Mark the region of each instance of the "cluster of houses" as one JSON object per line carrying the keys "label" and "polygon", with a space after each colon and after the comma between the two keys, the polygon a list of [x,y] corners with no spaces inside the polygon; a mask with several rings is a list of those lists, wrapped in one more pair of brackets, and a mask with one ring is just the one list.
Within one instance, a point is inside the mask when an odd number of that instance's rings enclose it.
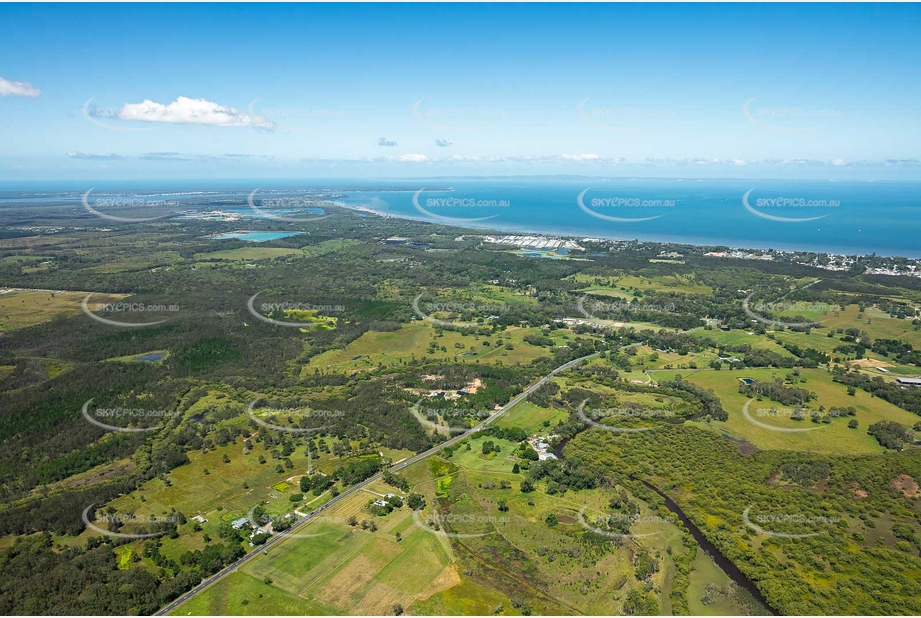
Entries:
{"label": "cluster of houses", "polygon": [[400,498],[403,501],[404,497],[398,494],[392,493],[387,493],[383,498],[379,498],[374,500],[373,504],[380,507],[385,507],[389,505],[389,500],[394,497]]}
{"label": "cluster of houses", "polygon": [[557,459],[556,455],[552,452],[553,448],[550,443],[551,440],[558,436],[552,435],[547,437],[533,436],[527,439],[529,444],[537,453],[539,460],[542,461],[552,459]]}

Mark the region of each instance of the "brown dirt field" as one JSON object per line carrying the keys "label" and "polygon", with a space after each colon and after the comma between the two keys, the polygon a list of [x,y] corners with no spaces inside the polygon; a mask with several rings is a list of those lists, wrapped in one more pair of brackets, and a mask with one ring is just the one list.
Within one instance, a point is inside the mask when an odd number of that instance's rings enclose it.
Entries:
{"label": "brown dirt field", "polygon": [[374,575],[393,559],[394,555],[399,552],[399,548],[392,544],[375,538],[372,542],[373,550],[366,549],[346,566],[321,585],[317,593],[319,599],[330,606],[342,609],[351,608],[361,601],[363,595],[360,595],[359,590],[373,579]]}
{"label": "brown dirt field", "polygon": [[443,570],[430,584],[426,591],[417,596],[417,600],[423,600],[427,599],[433,595],[453,587],[461,584],[461,578],[458,571],[458,565],[454,564],[449,564]]}
{"label": "brown dirt field", "polygon": [[912,498],[916,498],[921,497],[921,488],[919,488],[919,484],[910,476],[904,473],[897,476],[892,482],[892,487],[901,492],[905,497]]}
{"label": "brown dirt field", "polygon": [[853,360],[848,362],[848,364],[864,367],[870,368],[881,367],[885,368],[894,366],[892,364],[881,360],[865,359],[858,360]]}

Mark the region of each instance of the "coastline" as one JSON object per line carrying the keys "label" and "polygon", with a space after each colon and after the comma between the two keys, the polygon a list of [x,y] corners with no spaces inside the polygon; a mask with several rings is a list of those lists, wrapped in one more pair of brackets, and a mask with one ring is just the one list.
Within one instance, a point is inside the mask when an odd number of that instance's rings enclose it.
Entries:
{"label": "coastline", "polygon": [[383,218],[437,224],[460,229],[471,229],[508,234],[547,236],[571,239],[597,238],[602,240],[624,242],[644,242],[675,245],[687,245],[705,249],[718,249],[727,248],[731,250],[794,253],[804,253],[853,256],[860,258],[875,256],[880,258],[921,260],[921,247],[915,255],[903,254],[884,254],[877,250],[862,248],[843,249],[839,247],[804,248],[795,244],[780,243],[769,247],[726,243],[719,240],[695,237],[685,238],[651,235],[644,237],[620,237],[598,232],[590,233],[572,230],[545,228],[541,226],[522,227],[516,226],[492,226],[470,223],[462,225],[455,223],[440,222],[421,215],[417,216],[405,213],[394,213],[382,211],[366,204],[348,204],[336,201],[334,205],[347,209],[379,216]]}

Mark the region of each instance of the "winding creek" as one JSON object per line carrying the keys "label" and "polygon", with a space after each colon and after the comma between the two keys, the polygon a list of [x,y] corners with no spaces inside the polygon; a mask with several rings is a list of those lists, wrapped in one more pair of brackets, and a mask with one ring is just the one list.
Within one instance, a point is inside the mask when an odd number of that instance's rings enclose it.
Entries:
{"label": "winding creek", "polygon": [[[667,508],[675,514],[688,530],[697,543],[699,548],[711,556],[714,561],[736,585],[750,593],[772,615],[778,615],[778,612],[771,607],[761,592],[749,578],[711,542],[673,499],[654,485],[643,479],[630,475],[629,478],[642,482],[645,486],[663,498]],[[558,459],[563,459],[562,452],[569,439],[563,441],[553,450]]]}

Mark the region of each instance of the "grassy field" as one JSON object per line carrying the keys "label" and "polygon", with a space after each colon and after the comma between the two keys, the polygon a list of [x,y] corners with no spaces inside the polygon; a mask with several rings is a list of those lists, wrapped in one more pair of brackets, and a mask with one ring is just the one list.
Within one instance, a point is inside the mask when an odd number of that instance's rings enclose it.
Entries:
{"label": "grassy field", "polygon": [[711,557],[703,551],[699,551],[693,563],[693,569],[689,577],[688,602],[691,615],[712,616],[744,615],[743,609],[729,594],[722,594],[715,596],[712,602],[708,604],[702,602],[708,584],[717,586],[725,592],[731,589],[731,580],[717,565]]}
{"label": "grassy field", "polygon": [[[526,600],[535,613],[618,615],[631,589],[644,590],[647,584],[634,578],[633,556],[642,551],[656,556],[660,566],[649,584],[660,600],[660,610],[670,614],[669,596],[676,568],[670,556],[685,553],[678,527],[664,521],[653,521],[655,513],[643,502],[640,514],[650,519],[634,525],[634,532],[654,535],[626,541],[625,546],[583,555],[578,542],[583,530],[577,520],[583,507],[588,515],[602,513],[610,496],[602,489],[550,495],[541,488],[527,495],[518,490],[524,475],[511,473],[515,443],[488,437],[503,449],[497,456],[483,457],[480,449],[485,436],[468,440],[472,449],[460,447],[449,460],[439,457],[412,466],[401,473],[427,503],[415,518],[407,506],[383,516],[371,516],[368,502],[395,489],[379,481],[328,509],[322,517],[297,531],[318,536],[291,539],[250,560],[241,569],[176,610],[173,615],[332,614],[387,615],[397,603],[410,615],[521,614],[522,607],[513,606],[511,599]],[[499,423],[539,431],[546,419],[554,423],[561,413],[525,403],[516,407]],[[482,536],[449,539],[430,528],[437,494],[447,500],[456,519],[448,527],[452,533]],[[702,596],[704,582],[728,579],[710,559],[696,560],[691,595]],[[701,613],[739,614],[739,607],[721,598]],[[347,524],[350,516],[377,524],[375,532]],[[553,514],[559,523],[549,527],[545,520]],[[511,484],[503,490],[499,483],[504,480]],[[500,499],[509,509],[499,511]]]}
{"label": "grassy field", "polygon": [[[302,370],[302,375],[312,374],[317,369],[339,372],[353,372],[381,367],[396,366],[415,357],[441,361],[500,363],[507,364],[528,363],[537,358],[549,355],[548,349],[526,343],[523,338],[529,334],[539,334],[539,329],[533,329],[512,327],[494,336],[463,335],[453,331],[445,331],[439,336],[429,323],[419,321],[402,326],[399,330],[386,332],[368,331],[342,350],[331,350],[313,357]],[[570,331],[558,330],[553,333],[554,340],[562,344],[567,336],[574,337]],[[501,343],[513,345],[513,350],[496,346]],[[433,342],[437,346],[430,355],[428,351]]]}
{"label": "grassy field", "polygon": [[[450,548],[441,537],[428,533],[414,525],[411,511],[406,506],[382,517],[372,516],[367,510],[368,502],[393,488],[377,482],[363,492],[352,495],[324,513],[323,518],[300,529],[298,533],[319,535],[308,538],[293,539],[272,549],[268,555],[259,555],[244,566],[240,571],[262,587],[268,577],[279,594],[266,597],[259,613],[272,615],[296,613],[323,613],[387,615],[398,602],[406,607],[417,599],[424,599],[457,581],[457,574],[448,567],[451,559]],[[242,595],[250,595],[247,583],[241,592],[236,587],[212,588],[176,611],[174,615],[185,615],[188,611],[206,613],[208,608],[238,607]],[[373,532],[346,523],[352,514],[359,520],[373,520],[379,528]],[[433,484],[419,489],[432,499]],[[285,608],[298,606],[306,609],[292,612]]]}
{"label": "grassy field", "polygon": [[197,596],[170,614],[175,616],[264,615],[336,615],[338,612],[317,602],[304,599],[289,593],[277,586],[266,584],[263,578],[259,578],[247,573],[237,571],[224,578],[212,586],[204,593]]}
{"label": "grassy field", "polygon": [[525,430],[530,434],[547,433],[561,420],[566,420],[567,414],[561,410],[544,408],[525,401],[517,405],[497,420],[494,424],[499,427],[519,427]]}
{"label": "grassy field", "polygon": [[[56,318],[71,317],[82,313],[81,303],[90,292],[24,290],[18,289],[0,289],[0,332],[24,328],[52,320]],[[92,303],[114,303],[129,296],[124,294],[112,294],[101,293],[92,295]]]}
{"label": "grassy field", "polygon": [[749,414],[760,422],[785,429],[821,428],[812,431],[795,433],[771,430],[757,426],[744,417],[742,410],[748,398],[738,392],[739,378],[746,377],[766,381],[785,377],[787,370],[763,369],[741,369],[743,370],[653,371],[649,373],[658,381],[672,379],[677,372],[686,380],[714,391],[719,397],[729,416],[728,421],[711,423],[710,428],[717,431],[724,431],[737,438],[745,440],[760,449],[772,449],[802,451],[832,454],[870,454],[884,451],[874,438],[866,433],[867,426],[881,420],[891,420],[911,426],[918,420],[917,416],[860,390],[850,397],[845,386],[833,382],[830,374],[822,369],[800,369],[800,374],[807,381],[795,385],[816,393],[818,398],[809,403],[809,409],[852,406],[857,409],[858,429],[847,428],[848,417],[834,419],[831,424],[814,424],[810,421],[796,421],[786,417],[757,417],[757,408],[785,407],[769,400],[752,402]]}
{"label": "grassy field", "polygon": [[636,275],[603,276],[583,274],[579,273],[570,277],[573,281],[589,284],[586,288],[577,291],[602,295],[614,296],[631,299],[636,291],[642,292],[649,291],[696,295],[712,295],[712,289],[708,286],[699,282],[693,274],[687,275],[664,275],[652,277],[634,276]]}
{"label": "grassy field", "polygon": [[[715,329],[713,330],[701,330],[693,331],[690,335],[704,339],[709,339],[718,345],[734,346],[743,345],[749,345],[753,348],[764,349],[788,357],[793,357],[794,355],[774,341],[762,335],[758,335],[748,331],[737,330],[725,331]],[[798,333],[785,332],[776,334],[781,340],[787,341],[789,336]],[[809,347],[818,347],[810,344]]]}

